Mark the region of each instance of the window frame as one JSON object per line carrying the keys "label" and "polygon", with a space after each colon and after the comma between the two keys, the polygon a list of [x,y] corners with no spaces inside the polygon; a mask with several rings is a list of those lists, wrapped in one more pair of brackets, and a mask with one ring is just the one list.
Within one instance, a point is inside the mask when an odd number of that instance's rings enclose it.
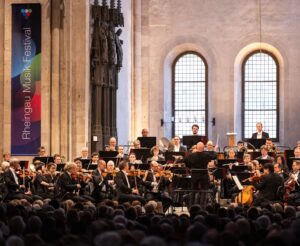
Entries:
{"label": "window frame", "polygon": [[276,65],[276,91],[277,89],[276,98],[276,104],[277,102],[276,109],[276,138],[270,138],[275,142],[279,142],[280,136],[279,128],[280,118],[279,120],[280,114],[280,105],[279,107],[280,99],[280,95],[279,91],[280,87],[280,82],[279,78],[280,72],[280,68],[278,60],[274,54],[264,49],[258,49],[260,50],[255,50],[251,52],[243,59],[242,68],[242,84],[241,88],[242,92],[242,105],[241,109],[242,129],[242,139],[245,140],[249,138],[245,138],[245,66],[250,57],[258,53],[263,53],[269,55],[274,61]]}
{"label": "window frame", "polygon": [[[175,70],[176,64],[180,58],[186,55],[192,54],[197,56],[203,61],[205,68],[205,136],[208,137],[208,67],[206,59],[199,53],[195,51],[187,51],[180,53],[174,60],[172,66],[172,135],[174,138],[175,134]],[[189,135],[192,135],[192,123],[191,126],[191,130],[190,128],[191,134]]]}

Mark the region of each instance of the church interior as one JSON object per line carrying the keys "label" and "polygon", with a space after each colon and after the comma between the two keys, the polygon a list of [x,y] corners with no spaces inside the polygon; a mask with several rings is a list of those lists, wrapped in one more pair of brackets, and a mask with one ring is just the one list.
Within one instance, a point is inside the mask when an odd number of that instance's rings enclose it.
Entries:
{"label": "church interior", "polygon": [[[128,238],[130,245],[185,245],[192,242],[215,245],[231,244],[237,240],[248,245],[296,245],[300,242],[296,232],[300,227],[300,131],[298,127],[300,120],[300,110],[297,100],[300,89],[300,0],[57,0],[0,0],[0,142],[1,164],[0,173],[0,208],[14,199],[26,199],[39,218],[45,199],[51,200],[50,205],[56,211],[61,203],[77,215],[78,224],[64,226],[64,230],[70,229],[78,245],[124,245]],[[53,229],[53,234],[67,241],[54,241],[42,233],[34,239],[24,235],[28,224],[24,216],[16,219],[21,220],[25,231],[18,234],[0,232],[0,243],[16,240],[23,245],[36,241],[37,245],[57,244],[72,245],[61,233]],[[116,222],[113,227],[106,221],[107,230],[118,234],[102,234],[106,230],[94,223],[100,218]],[[78,161],[82,167],[83,180],[71,176]],[[52,179],[51,166],[60,172],[56,180]],[[155,223],[148,214],[164,214]],[[97,210],[91,215],[83,214],[89,206]],[[86,243],[80,238],[90,233],[94,235]],[[45,170],[51,182],[38,177]],[[78,230],[81,224],[87,227],[81,235]],[[179,177],[190,183],[181,187]],[[46,189],[48,194],[45,198],[39,190]],[[100,173],[109,168],[107,178]],[[18,179],[17,165],[23,173]],[[121,205],[123,201],[132,201],[131,205]],[[23,186],[22,196],[9,196],[19,193]],[[260,229],[252,229],[254,221]],[[131,229],[144,233],[128,233]],[[124,223],[124,219],[138,223]],[[172,212],[181,217],[172,218]],[[291,235],[294,244],[285,235]],[[116,197],[119,205],[112,204]],[[93,222],[91,229],[86,221]],[[108,186],[99,188],[101,182]],[[248,227],[243,232],[239,226]],[[85,186],[84,195],[79,191]],[[70,188],[74,194],[69,198]],[[161,205],[159,212],[153,210]],[[278,231],[276,240],[273,231]],[[254,234],[260,236],[250,240]],[[113,190],[107,196],[109,187]],[[143,238],[143,244],[136,239]],[[177,234],[181,227],[184,232]],[[118,233],[126,229],[126,234]],[[109,244],[110,239],[117,244]],[[105,216],[99,215],[101,209]],[[113,163],[111,171],[109,161]]]}

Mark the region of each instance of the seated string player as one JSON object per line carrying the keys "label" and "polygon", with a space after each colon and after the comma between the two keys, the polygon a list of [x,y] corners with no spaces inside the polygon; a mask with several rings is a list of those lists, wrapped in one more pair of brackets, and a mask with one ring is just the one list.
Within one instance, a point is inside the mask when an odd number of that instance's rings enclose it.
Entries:
{"label": "seated string player", "polygon": [[300,161],[298,160],[294,160],[292,166],[292,170],[288,178],[285,183],[285,192],[289,194],[288,195],[287,201],[288,205],[299,206],[300,204]]}
{"label": "seated string player", "polygon": [[98,202],[103,201],[103,200],[109,198],[113,198],[109,195],[111,195],[110,191],[109,191],[111,187],[109,187],[108,179],[110,176],[105,171],[106,166],[106,162],[103,160],[99,160],[98,166],[97,167],[92,173],[92,178],[94,186],[94,189],[92,193],[92,197]]}
{"label": "seated string player", "polygon": [[146,192],[145,197],[148,201],[151,200],[157,200],[162,202],[163,208],[163,212],[165,213],[168,209],[171,204],[172,204],[172,200],[165,190],[168,185],[172,182],[172,176],[171,172],[169,176],[165,176],[163,172],[159,172],[159,165],[160,164],[155,161],[151,161],[150,166],[150,170],[146,172],[144,177],[143,178],[142,183],[146,188]]}
{"label": "seated string player", "polygon": [[294,158],[300,158],[300,147],[298,147],[294,149]]}
{"label": "seated string player", "polygon": [[145,204],[145,199],[141,196],[139,195],[139,191],[136,184],[133,184],[129,182],[128,174],[129,168],[128,162],[124,159],[119,165],[120,172],[117,172],[115,179],[116,185],[117,200],[122,203],[127,201],[131,202],[135,200],[139,201],[143,204]]}
{"label": "seated string player", "polygon": [[[258,181],[253,183],[254,187],[260,192],[256,193],[255,199],[253,203],[254,206],[259,206],[264,204],[268,204],[271,202],[280,200],[280,197],[278,197],[278,191],[279,187],[283,187],[284,183],[284,181],[282,177],[274,172],[274,167],[272,163],[266,163],[263,168],[264,168],[264,172],[260,179]],[[249,181],[253,181],[251,177]]]}
{"label": "seated string player", "polygon": [[284,180],[285,181],[289,176],[286,172],[285,173],[282,167],[282,164],[278,163],[274,163],[274,172],[281,176]]}
{"label": "seated string player", "polygon": [[26,190],[25,184],[21,184],[17,173],[20,169],[19,159],[13,158],[10,162],[10,166],[4,173],[4,181],[7,188],[8,193],[7,195],[7,199],[25,199],[31,202],[32,202],[33,198],[32,200],[31,192],[27,191]]}

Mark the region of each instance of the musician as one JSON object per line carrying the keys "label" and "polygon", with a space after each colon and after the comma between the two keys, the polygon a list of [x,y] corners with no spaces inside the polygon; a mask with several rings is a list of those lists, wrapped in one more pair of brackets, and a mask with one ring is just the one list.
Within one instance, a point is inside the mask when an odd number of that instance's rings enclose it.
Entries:
{"label": "musician", "polygon": [[261,152],[261,156],[256,159],[258,160],[274,160],[274,158],[268,155],[268,147],[266,145],[262,145],[260,149]]}
{"label": "musician", "polygon": [[159,146],[155,145],[157,146],[153,146],[150,151],[150,152],[152,156],[150,158],[149,157],[147,161],[163,161],[165,160],[164,156],[160,154],[160,151]]}
{"label": "musician", "polygon": [[269,138],[269,134],[268,133],[263,131],[263,124],[261,122],[257,122],[256,125],[257,132],[252,134],[252,139],[267,139]]}
{"label": "musician", "polygon": [[83,200],[85,199],[81,199],[77,196],[77,192],[80,190],[81,186],[78,182],[74,177],[77,177],[77,165],[73,162],[67,162],[64,168],[64,172],[59,176],[57,184],[58,184],[58,192],[57,196],[62,199],[70,199]]}
{"label": "musician", "polygon": [[168,151],[177,152],[185,152],[187,151],[186,147],[182,146],[180,141],[180,137],[179,136],[175,136],[172,140],[173,140],[172,143],[174,143],[170,145]]}
{"label": "musician", "polygon": [[46,191],[49,197],[53,198],[54,196],[55,198],[56,185],[60,174],[56,172],[56,168],[57,168],[56,164],[50,162],[50,163],[47,164],[46,169],[46,173],[44,176],[48,185]]}
{"label": "musician", "polygon": [[244,154],[243,157],[243,164],[246,165],[251,165],[252,164],[251,161],[251,155],[249,154]]}
{"label": "musician", "polygon": [[227,153],[226,158],[227,159],[231,160],[232,158],[233,160],[236,159],[236,153],[234,149],[232,148],[230,148]]}
{"label": "musician", "polygon": [[127,156],[124,152],[124,146],[123,145],[119,145],[118,148],[118,155],[115,157],[120,158],[126,158]]}
{"label": "musician", "polygon": [[137,160],[136,155],[136,154],[132,152],[132,153],[129,154],[129,162],[130,166],[132,164],[142,164],[142,161],[141,160]]}
{"label": "musician", "polygon": [[286,183],[292,181],[293,183],[294,188],[290,193],[288,196],[288,205],[299,206],[300,204],[300,161],[298,160],[294,160],[292,166],[292,171],[290,174],[290,181],[287,181],[285,184],[289,185]]}
{"label": "musician", "polygon": [[98,202],[108,198],[113,198],[110,196],[109,189],[110,189],[108,181],[108,174],[103,178],[106,166],[106,162],[103,160],[99,160],[98,166],[92,173],[94,188],[93,192],[92,193],[92,197]]}
{"label": "musician", "polygon": [[46,148],[43,146],[42,146],[38,148],[38,153],[39,157],[47,157]]}
{"label": "musician", "polygon": [[91,155],[91,161],[90,165],[98,165],[99,157],[99,156],[98,152],[93,152]]}
{"label": "musician", "polygon": [[192,127],[192,135],[196,135],[194,136],[198,135],[199,129],[199,125],[195,124],[193,124]]}
{"label": "musician", "polygon": [[283,158],[285,157],[281,155],[277,155],[275,158],[275,163],[277,163],[281,165],[282,169],[286,172],[288,172],[288,169],[285,158]]}
{"label": "musician", "polygon": [[[151,200],[157,200],[162,202],[164,214],[168,209],[171,204],[172,204],[172,200],[169,195],[165,192],[164,191],[167,186],[172,182],[172,178],[170,175],[168,178],[162,175],[162,173],[163,172],[159,173],[159,165],[160,164],[155,161],[151,161],[150,166],[150,170],[146,172],[144,177],[142,183],[146,188],[146,192],[145,197],[148,201]],[[158,174],[161,174],[160,177],[156,177],[157,173]]]}
{"label": "musician", "polygon": [[16,172],[18,170],[20,170],[19,160],[15,158],[12,158],[10,162],[10,166],[4,173],[4,178],[5,184],[7,188],[8,193],[6,198],[9,199],[25,199],[31,202],[32,202],[31,192],[25,192],[26,188],[24,184],[20,185],[19,179]]}
{"label": "musician", "polygon": [[272,140],[268,138],[267,140],[266,138],[266,142],[265,146],[266,145],[268,149],[268,152],[273,152],[277,153],[278,152],[278,148],[277,147],[273,142]]}
{"label": "musician", "polygon": [[147,128],[143,128],[141,133],[142,135],[142,137],[148,137],[149,135],[149,130]]}
{"label": "musician", "polygon": [[53,159],[54,157],[54,164],[58,165],[61,164],[62,164],[62,160],[61,155],[57,154],[54,154]]}
{"label": "musician", "polygon": [[139,193],[138,189],[131,184],[130,183],[127,174],[127,173],[129,169],[128,161],[124,160],[120,162],[119,167],[120,171],[118,172],[117,173],[115,179],[116,184],[117,198],[120,203],[127,201],[131,202],[135,200],[141,201],[140,202],[144,205],[146,200],[142,197],[138,195]]}
{"label": "musician", "polygon": [[106,146],[105,151],[117,151],[117,141],[115,137],[111,137],[109,140],[109,144],[110,145]]}
{"label": "musician", "polygon": [[[259,191],[253,203],[254,206],[259,206],[264,203],[268,203],[274,201],[276,201],[280,198],[277,196],[278,188],[282,186],[283,186],[284,182],[282,177],[275,173],[274,172],[274,167],[272,163],[266,163],[264,166],[264,172],[259,182],[253,184],[255,188]],[[250,177],[250,181],[252,180]]]}
{"label": "musician", "polygon": [[[196,189],[207,190],[209,187],[209,183],[210,185],[208,173],[204,171],[208,169],[208,164],[211,160],[209,156],[209,155],[204,152],[204,146],[203,142],[198,142],[196,146],[196,148],[195,152],[190,154],[186,157],[184,158],[184,162],[188,168],[192,169],[192,184],[192,189]],[[200,204],[204,207],[206,206],[206,202],[207,198],[206,194],[199,194],[201,195],[200,200]],[[193,171],[193,169],[199,169],[205,172],[200,174],[202,175],[197,175],[197,173]],[[194,203],[194,196],[195,195],[191,194],[190,205]]]}
{"label": "musician", "polygon": [[274,172],[281,176],[285,181],[288,177],[289,177],[287,173],[284,172],[281,164],[279,163],[275,163],[274,166]]}
{"label": "musician", "polygon": [[106,170],[104,171],[108,172],[119,171],[117,167],[116,169],[114,162],[110,160],[110,161],[107,162],[106,166]]}
{"label": "musician", "polygon": [[133,143],[134,146],[133,149],[141,149],[141,144],[139,140],[135,140]]}
{"label": "musician", "polygon": [[298,147],[294,149],[294,158],[300,158],[300,148]]}
{"label": "musician", "polygon": [[218,146],[215,146],[215,148],[212,141],[208,141],[206,145],[206,151],[209,155],[211,159],[212,160],[216,160],[217,158],[217,154],[216,150],[218,149]]}
{"label": "musician", "polygon": [[9,163],[11,158],[11,154],[8,152],[4,152],[3,155],[3,163],[4,161]]}
{"label": "musician", "polygon": [[237,142],[237,152],[247,152],[247,148],[244,146],[244,142],[240,140],[240,141]]}
{"label": "musician", "polygon": [[81,150],[81,156],[77,158],[80,159],[89,159],[88,152],[88,147],[83,147]]}

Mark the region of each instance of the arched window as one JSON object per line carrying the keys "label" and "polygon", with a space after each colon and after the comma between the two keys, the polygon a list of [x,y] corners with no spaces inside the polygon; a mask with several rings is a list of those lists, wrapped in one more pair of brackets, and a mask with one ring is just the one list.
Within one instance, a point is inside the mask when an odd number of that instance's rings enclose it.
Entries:
{"label": "arched window", "polygon": [[192,133],[191,128],[193,124],[199,124],[199,135],[207,135],[207,66],[206,62],[202,56],[194,52],[187,52],[177,57],[173,65],[173,135],[178,135],[181,137],[185,135],[191,135]]}
{"label": "arched window", "polygon": [[246,57],[243,64],[242,73],[243,80],[242,85],[242,124],[243,138],[252,138],[252,133],[256,132],[256,122],[262,122],[264,127],[264,131],[268,132],[270,137],[276,141],[279,139],[279,124],[278,126],[279,118],[279,69],[278,62],[272,54],[266,51],[255,51]]}

